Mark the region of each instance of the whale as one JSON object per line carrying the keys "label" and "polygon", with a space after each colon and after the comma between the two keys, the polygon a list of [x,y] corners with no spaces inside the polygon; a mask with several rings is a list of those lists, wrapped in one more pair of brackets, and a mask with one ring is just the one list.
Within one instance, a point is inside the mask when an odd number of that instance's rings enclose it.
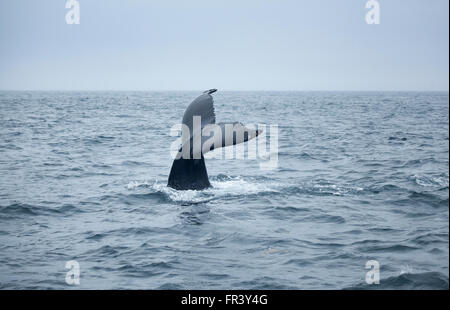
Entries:
{"label": "whale", "polygon": [[263,131],[258,129],[248,128],[240,122],[225,123],[225,122],[216,123],[216,118],[214,106],[214,101],[212,95],[218,89],[209,89],[193,100],[185,110],[182,120],[182,141],[174,160],[170,172],[167,186],[177,190],[202,190],[211,187],[205,163],[204,155],[212,150],[245,142],[258,136]]}

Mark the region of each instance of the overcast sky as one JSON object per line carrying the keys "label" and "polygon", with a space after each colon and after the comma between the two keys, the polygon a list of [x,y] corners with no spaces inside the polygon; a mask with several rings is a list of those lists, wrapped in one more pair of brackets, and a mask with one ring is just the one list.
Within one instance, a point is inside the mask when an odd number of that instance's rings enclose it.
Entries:
{"label": "overcast sky", "polygon": [[449,78],[449,0],[380,0],[380,25],[366,25],[366,0],[175,0],[80,0],[80,25],[66,25],[66,0],[0,0],[0,90],[202,90],[212,88],[227,90],[448,90]]}

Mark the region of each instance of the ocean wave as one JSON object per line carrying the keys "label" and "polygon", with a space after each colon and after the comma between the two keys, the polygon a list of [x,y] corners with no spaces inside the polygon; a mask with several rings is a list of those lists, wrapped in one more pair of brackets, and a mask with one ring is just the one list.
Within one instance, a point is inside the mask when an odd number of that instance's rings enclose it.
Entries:
{"label": "ocean wave", "polygon": [[433,163],[437,163],[436,159],[432,157],[427,158],[410,160],[409,160],[404,163],[402,167],[405,168],[418,168],[423,166],[427,164]]}
{"label": "ocean wave", "polygon": [[414,181],[417,185],[424,187],[428,187],[449,188],[449,175],[447,174],[442,174],[437,176],[421,175],[416,174],[411,176],[410,175],[410,179]]}
{"label": "ocean wave", "polygon": [[410,267],[406,268],[403,268],[399,276],[392,276],[384,280],[380,279],[380,284],[374,284],[370,285],[366,283],[347,288],[345,289],[376,290],[420,290],[449,290],[449,278],[445,275],[439,272],[410,273],[411,269]]}
{"label": "ocean wave", "polygon": [[[420,206],[418,205],[429,206],[435,208],[448,208],[449,204],[449,198],[444,198],[439,195],[429,192],[425,192],[407,191],[407,197],[405,198],[393,200],[389,201],[394,205],[401,206]],[[423,209],[419,212],[412,212],[409,214],[413,215],[415,214],[420,216],[421,214],[428,215],[432,213],[423,212],[427,209]],[[407,213],[409,212],[399,208],[393,211],[395,212],[400,213],[406,212]]]}
{"label": "ocean wave", "polygon": [[39,205],[32,205],[24,203],[14,203],[9,205],[4,206],[0,206],[0,218],[8,218],[28,216],[49,215],[67,215],[79,212],[82,210],[71,204],[64,204],[59,206],[51,207]]}

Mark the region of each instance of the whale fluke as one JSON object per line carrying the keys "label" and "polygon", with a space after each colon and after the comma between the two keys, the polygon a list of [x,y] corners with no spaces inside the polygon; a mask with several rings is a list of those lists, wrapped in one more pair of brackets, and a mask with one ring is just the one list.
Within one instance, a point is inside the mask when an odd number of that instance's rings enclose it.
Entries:
{"label": "whale fluke", "polygon": [[217,89],[210,89],[203,92],[205,94],[211,94],[217,91]]}
{"label": "whale fluke", "polygon": [[204,159],[203,155],[200,159],[185,159],[181,158],[174,161],[171,169],[169,178],[168,182],[168,186],[178,190],[201,190],[207,188],[211,186],[209,181]]}
{"label": "whale fluke", "polygon": [[[168,181],[168,186],[178,190],[201,190],[211,186],[209,181],[204,159],[204,154],[215,149],[244,142],[249,140],[259,135],[260,131],[248,129],[242,124],[238,122],[230,123],[222,123],[216,124],[216,119],[212,94],[218,89],[211,89],[206,91],[192,102],[187,108],[182,119],[182,123],[189,135],[185,137],[172,166]],[[216,128],[221,134],[218,136],[214,136]],[[194,124],[197,116],[199,119],[199,124]],[[231,127],[231,131],[227,130]]]}

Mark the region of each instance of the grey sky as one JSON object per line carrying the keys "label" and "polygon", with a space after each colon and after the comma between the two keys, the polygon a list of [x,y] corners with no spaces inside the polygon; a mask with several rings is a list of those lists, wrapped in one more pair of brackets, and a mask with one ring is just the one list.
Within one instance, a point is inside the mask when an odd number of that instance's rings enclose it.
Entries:
{"label": "grey sky", "polygon": [[366,25],[366,0],[244,0],[79,0],[81,11],[81,25],[66,25],[66,0],[0,0],[0,89],[65,90],[202,90],[210,88],[225,90],[448,90],[449,78],[449,0],[379,0],[381,11],[381,23],[377,25]]}

